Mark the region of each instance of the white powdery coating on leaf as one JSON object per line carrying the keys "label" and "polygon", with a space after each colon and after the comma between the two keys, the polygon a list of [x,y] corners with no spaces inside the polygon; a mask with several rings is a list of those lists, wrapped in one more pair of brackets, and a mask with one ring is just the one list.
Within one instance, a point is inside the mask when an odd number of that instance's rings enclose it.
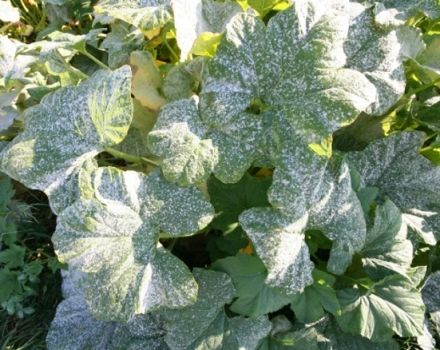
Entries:
{"label": "white powdery coating on leaf", "polygon": [[[347,39],[349,27],[349,15],[334,5],[312,0],[296,1],[294,6],[275,15],[269,22],[267,28],[255,13],[239,13],[227,24],[225,36],[214,58],[210,61],[203,77],[200,101],[200,119],[206,131],[202,138],[212,140],[219,157],[213,172],[222,182],[233,183],[239,180],[256,159],[268,159],[271,154],[277,154],[272,148],[280,137],[278,127],[294,130],[285,141],[287,145],[304,144],[321,141],[343,125],[352,122],[359,113],[367,109],[377,99],[377,89],[362,73],[354,69],[345,68],[347,62],[343,46]],[[169,147],[161,150],[178,158],[183,150]],[[273,165],[278,166],[276,159],[270,159]]]}
{"label": "white powdery coating on leaf", "polygon": [[425,283],[422,290],[422,296],[423,300],[428,312],[432,313],[440,311],[440,272],[438,271],[429,276],[429,277]]}
{"label": "white powdery coating on leaf", "polygon": [[268,271],[268,275],[266,280],[269,285],[281,288],[287,294],[291,295],[302,291],[307,285],[313,284],[313,279],[311,273],[314,266],[310,260],[308,247],[305,242],[305,237],[303,233],[307,222],[307,216],[295,221],[289,221],[290,217],[285,217],[273,209],[269,208],[255,208],[244,212],[240,216],[240,223],[253,243],[257,253],[264,263]]}
{"label": "white powdery coating on leaf", "polygon": [[[285,147],[277,156],[280,166],[275,170],[273,182],[269,194],[269,201],[293,222],[306,216],[306,220],[302,232],[307,228],[321,230],[333,243],[328,266],[331,272],[339,274],[343,273],[350,264],[352,255],[363,247],[366,231],[366,225],[361,205],[351,186],[351,178],[347,164],[341,156],[334,154],[331,159],[319,157],[310,150],[293,146],[289,148]],[[288,138],[288,130],[284,137]]]}
{"label": "white powdery coating on leaf", "polygon": [[436,0],[381,0],[376,6],[376,23],[383,26],[395,26],[404,25],[407,20],[418,13],[421,12],[432,18],[436,18],[440,17],[440,6]]}
{"label": "white powdery coating on leaf", "polygon": [[148,141],[151,152],[163,158],[161,165],[164,175],[169,181],[185,186],[206,180],[211,173],[218,161],[218,152],[212,141],[207,134],[207,130],[200,119],[199,113],[197,107],[197,100],[194,98],[187,100],[181,100],[167,104],[161,109],[158,120],[153,129],[148,136]]}
{"label": "white powdery coating on leaf", "polygon": [[425,223],[418,227],[428,234],[433,231],[438,233],[440,229],[440,168],[418,153],[418,149],[422,145],[425,135],[420,132],[405,132],[376,141],[371,144],[363,151],[349,153],[347,157],[361,176],[363,186],[374,186],[379,188],[382,195],[388,196],[402,212],[421,217]]}
{"label": "white powdery coating on leaf", "polygon": [[194,275],[199,285],[199,292],[197,301],[193,305],[177,310],[163,311],[164,325],[167,332],[165,340],[171,350],[188,350],[209,348],[211,350],[237,349],[256,350],[259,343],[270,331],[270,323],[266,315],[252,320],[239,317],[230,319],[226,315],[224,308],[225,304],[231,302],[235,292],[232,282],[227,274],[210,270],[194,269]]}
{"label": "white powdery coating on leaf", "polygon": [[[132,119],[132,106],[130,94],[131,74],[130,68],[126,66],[113,72],[100,71],[76,87],[65,87],[45,96],[40,104],[27,110],[25,114],[25,131],[18,135],[3,151],[0,156],[0,169],[13,178],[21,182],[30,188],[45,191],[50,197],[53,192],[63,193],[59,189],[67,184],[70,177],[75,175],[84,162],[93,158],[106,147],[119,143],[125,137]],[[62,208],[51,207],[56,213]]]}
{"label": "white powdery coating on leaf", "polygon": [[114,168],[99,168],[86,179],[82,179],[82,184],[86,190],[79,200],[60,214],[56,231],[53,238],[57,253],[60,259],[69,263],[70,268],[84,272],[81,283],[84,287],[85,297],[92,313],[98,318],[104,320],[128,320],[134,315],[165,307],[177,308],[193,303],[197,294],[197,285],[187,267],[161,245],[158,241],[160,237],[180,237],[190,235],[205,227],[213,217],[213,208],[203,197],[202,193],[194,188],[181,188],[167,182],[161,177],[158,171],[145,175],[130,171],[125,172]]}
{"label": "white powdery coating on leaf", "polygon": [[56,314],[46,339],[49,350],[82,350],[86,349],[113,350],[142,350],[146,349],[157,350],[164,350],[168,349],[164,341],[165,332],[162,328],[162,324],[158,315],[152,314],[144,315],[135,317],[127,323],[105,322],[94,319],[88,309],[83,295],[80,289],[71,286],[77,282],[71,280],[72,278],[77,279],[74,273],[70,272],[64,273],[63,288],[65,299],[58,305]]}
{"label": "white powdery coating on leaf", "polygon": [[[367,8],[360,4],[350,3],[347,10],[350,12],[350,25],[348,39],[344,46],[345,51],[347,55],[347,67],[361,71],[374,84],[377,90],[376,101],[371,107],[370,112],[376,115],[383,115],[390,107],[394,105],[404,92],[405,88],[405,78],[402,60],[405,53],[404,52],[406,42],[401,42],[405,37],[398,34],[397,30],[381,30],[375,26],[373,22],[374,18],[372,8]],[[412,41],[411,45],[415,45]]]}
{"label": "white powdery coating on leaf", "polygon": [[138,28],[142,31],[147,32],[151,30],[160,28],[170,21],[172,17],[171,0],[101,0],[95,5],[94,10],[97,15],[103,14],[113,18],[122,20]]}

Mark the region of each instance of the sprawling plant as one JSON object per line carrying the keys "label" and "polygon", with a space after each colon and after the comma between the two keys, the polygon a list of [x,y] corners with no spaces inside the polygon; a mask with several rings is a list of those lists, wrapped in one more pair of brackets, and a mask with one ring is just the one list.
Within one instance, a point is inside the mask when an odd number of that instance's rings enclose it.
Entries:
{"label": "sprawling plant", "polygon": [[[0,127],[1,137],[0,170],[29,188],[45,191],[58,222],[52,239],[58,258],[69,267],[64,273],[63,296],[47,338],[48,349],[282,350],[396,349],[412,342],[424,349],[435,349],[440,327],[439,275],[440,201],[440,96],[440,19],[440,6],[436,0],[367,2],[342,0],[225,0],[100,0],[93,9],[94,22],[78,33],[75,23],[58,27],[56,21],[31,44],[0,36]],[[74,2],[45,0],[45,5],[51,12],[68,14]]]}

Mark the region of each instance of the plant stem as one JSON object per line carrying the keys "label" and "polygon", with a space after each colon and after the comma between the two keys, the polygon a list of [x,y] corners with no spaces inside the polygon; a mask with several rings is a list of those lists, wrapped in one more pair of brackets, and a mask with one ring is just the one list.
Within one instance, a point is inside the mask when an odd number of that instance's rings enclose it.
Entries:
{"label": "plant stem", "polygon": [[109,148],[105,148],[105,151],[117,158],[123,159],[124,160],[130,163],[145,163],[150,164],[155,166],[159,166],[159,163],[150,159],[143,157],[136,156],[108,147]]}

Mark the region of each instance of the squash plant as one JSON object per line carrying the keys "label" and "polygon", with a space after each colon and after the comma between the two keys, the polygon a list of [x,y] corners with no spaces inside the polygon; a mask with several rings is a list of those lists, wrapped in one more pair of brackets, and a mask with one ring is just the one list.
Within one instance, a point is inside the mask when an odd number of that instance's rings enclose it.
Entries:
{"label": "squash plant", "polygon": [[[45,191],[58,222],[52,239],[58,258],[69,267],[64,273],[63,298],[47,337],[48,349],[169,349],[174,350],[399,349],[410,341],[427,350],[439,346],[439,295],[440,180],[438,132],[440,71],[440,7],[437,0],[368,2],[341,0],[225,0],[101,0],[93,7],[93,23],[71,22],[60,27],[55,21],[30,44],[0,36],[2,135],[0,170],[29,188]],[[75,1],[43,1],[46,10],[68,13]]]}

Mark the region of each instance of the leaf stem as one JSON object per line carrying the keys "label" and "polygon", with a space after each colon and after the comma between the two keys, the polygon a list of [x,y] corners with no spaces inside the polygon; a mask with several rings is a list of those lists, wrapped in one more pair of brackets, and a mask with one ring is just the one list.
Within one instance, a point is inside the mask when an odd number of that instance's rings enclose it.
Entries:
{"label": "leaf stem", "polygon": [[91,54],[86,50],[81,50],[80,52],[91,60],[95,63],[102,68],[107,69],[105,70],[110,70],[110,68],[94,56]]}
{"label": "leaf stem", "polygon": [[145,157],[141,157],[129,154],[115,149],[110,147],[106,147],[108,148],[105,148],[105,151],[115,157],[118,158],[122,159],[130,163],[145,163],[150,164],[155,166],[159,166],[159,163],[150,159]]}
{"label": "leaf stem", "polygon": [[171,46],[165,38],[164,43],[165,45],[170,52],[171,54],[174,58],[177,63],[179,61],[179,57],[172,47]]}
{"label": "leaf stem", "polygon": [[412,95],[417,94],[435,86],[436,86],[436,84],[440,83],[440,78],[438,78],[434,80],[429,84],[427,85],[422,85],[422,86],[418,88],[408,92],[402,97],[406,98],[410,98]]}

